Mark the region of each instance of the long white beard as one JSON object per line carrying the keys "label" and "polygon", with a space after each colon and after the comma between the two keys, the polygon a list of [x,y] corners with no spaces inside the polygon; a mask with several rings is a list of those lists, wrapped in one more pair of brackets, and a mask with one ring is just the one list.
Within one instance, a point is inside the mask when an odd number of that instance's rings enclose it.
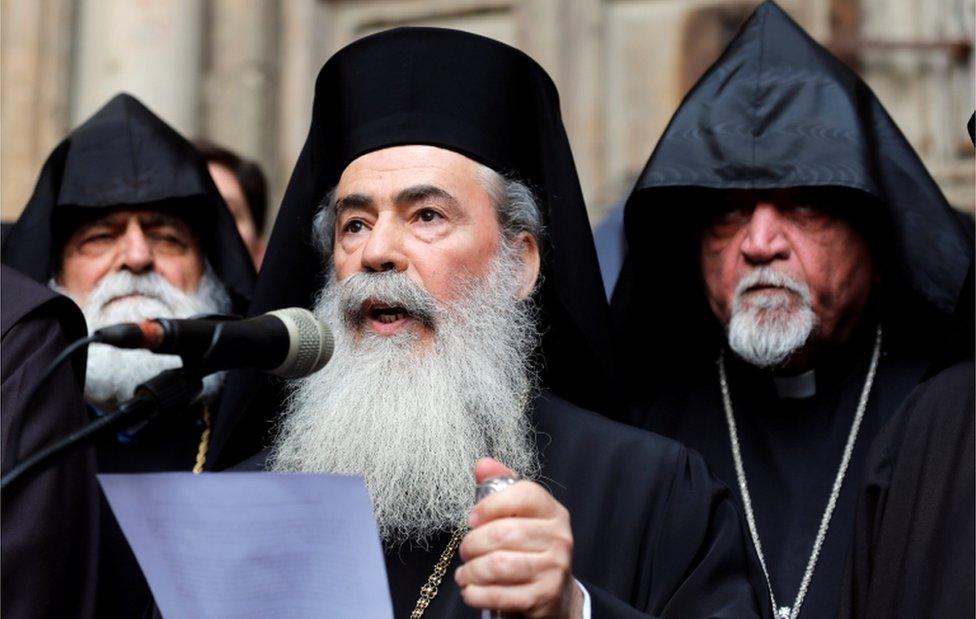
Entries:
{"label": "long white beard", "polygon": [[[105,276],[97,285],[82,308],[90,333],[106,326],[124,322],[137,322],[150,318],[183,318],[202,313],[225,313],[230,311],[231,303],[227,292],[208,264],[196,292],[192,294],[183,293],[158,273],[134,274],[129,271],[118,271]],[[89,346],[85,387],[85,395],[88,400],[100,404],[113,404],[132,398],[136,387],[165,370],[182,367],[182,360],[177,355],[159,355],[146,350],[126,350],[95,343]],[[205,377],[201,397],[205,400],[212,399],[219,390],[223,379],[223,372]],[[69,293],[52,281],[51,287],[62,294]],[[141,295],[131,298],[118,298],[131,294]]]}
{"label": "long white beard", "polygon": [[[809,288],[805,283],[767,267],[761,267],[751,272],[738,283],[734,295],[732,313],[727,331],[729,345],[733,352],[747,362],[758,367],[768,368],[780,365],[803,348],[816,326],[817,318],[811,306]],[[758,285],[776,286],[790,292],[776,291],[745,293],[749,288]]]}
{"label": "long white beard", "polygon": [[[331,362],[317,374],[295,381],[269,457],[269,469],[281,471],[315,471],[363,475],[370,493],[381,535],[389,546],[408,541],[423,546],[436,533],[465,523],[474,498],[473,464],[479,457],[492,456],[527,478],[539,475],[533,428],[525,411],[536,382],[531,360],[538,338],[535,312],[529,301],[516,300],[518,262],[511,250],[502,250],[486,280],[467,280],[463,298],[443,306],[404,274],[393,272],[355,274],[338,284],[332,273],[320,294],[314,311],[335,333],[335,351]],[[362,328],[357,312],[367,298],[405,307],[433,325],[433,342],[420,341],[411,333],[385,338]]]}

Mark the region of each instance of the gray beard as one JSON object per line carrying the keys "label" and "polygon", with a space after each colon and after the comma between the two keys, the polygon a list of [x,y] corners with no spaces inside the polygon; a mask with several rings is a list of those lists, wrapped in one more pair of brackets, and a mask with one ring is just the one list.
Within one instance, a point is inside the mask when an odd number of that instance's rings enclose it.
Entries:
{"label": "gray beard", "polygon": [[[339,283],[331,272],[313,310],[333,330],[336,348],[331,362],[315,375],[294,381],[271,451],[268,468],[277,471],[311,471],[362,475],[369,490],[381,536],[389,547],[406,541],[424,547],[435,533],[465,524],[475,495],[474,462],[489,455],[530,479],[540,473],[533,432],[526,408],[535,387],[536,375],[531,361],[538,339],[535,312],[530,302],[516,300],[518,263],[512,251],[502,249],[486,279],[464,281],[464,297],[447,305],[440,304],[404,274],[393,272],[356,274]],[[432,324],[433,341],[420,341],[412,332],[383,337],[364,329],[357,309],[369,297],[400,305]]]}
{"label": "gray beard", "polygon": [[[729,346],[736,355],[752,365],[763,368],[772,368],[782,365],[803,348],[816,327],[817,319],[811,307],[809,288],[802,282],[767,267],[761,267],[747,275],[738,283],[734,296],[732,314],[727,330]],[[789,292],[774,291],[745,294],[748,288],[759,284],[779,287]]]}
{"label": "gray beard", "polygon": [[[114,272],[101,279],[82,307],[90,333],[106,326],[124,322],[137,322],[151,318],[184,318],[201,313],[227,313],[231,307],[230,299],[224,287],[208,265],[196,292],[192,294],[183,293],[156,272],[138,275],[125,271]],[[179,356],[155,354],[147,350],[123,350],[108,345],[94,343],[89,346],[85,387],[86,399],[100,405],[110,406],[133,397],[136,387],[166,370],[181,367],[182,361]],[[205,402],[215,397],[222,384],[224,373],[216,373],[204,378],[201,397]],[[137,292],[146,296],[118,300],[106,306],[113,298]],[[53,281],[51,287],[63,295],[68,293]]]}

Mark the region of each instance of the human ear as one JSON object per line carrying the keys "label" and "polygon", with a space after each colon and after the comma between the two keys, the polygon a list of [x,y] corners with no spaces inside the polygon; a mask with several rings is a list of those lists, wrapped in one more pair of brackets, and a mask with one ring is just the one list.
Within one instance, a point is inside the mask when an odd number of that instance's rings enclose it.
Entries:
{"label": "human ear", "polygon": [[539,276],[541,265],[541,260],[539,244],[535,236],[527,232],[521,232],[517,242],[520,249],[521,267],[521,282],[518,292],[518,299],[524,299],[531,295],[534,289]]}

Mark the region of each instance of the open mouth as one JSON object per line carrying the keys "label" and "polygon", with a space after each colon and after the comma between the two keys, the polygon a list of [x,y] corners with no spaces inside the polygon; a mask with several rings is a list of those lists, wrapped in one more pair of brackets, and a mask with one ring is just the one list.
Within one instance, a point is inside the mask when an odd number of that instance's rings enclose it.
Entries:
{"label": "open mouth", "polygon": [[372,325],[374,329],[383,333],[392,332],[396,330],[408,320],[413,318],[410,312],[402,306],[372,300],[365,302],[362,308],[362,314]]}

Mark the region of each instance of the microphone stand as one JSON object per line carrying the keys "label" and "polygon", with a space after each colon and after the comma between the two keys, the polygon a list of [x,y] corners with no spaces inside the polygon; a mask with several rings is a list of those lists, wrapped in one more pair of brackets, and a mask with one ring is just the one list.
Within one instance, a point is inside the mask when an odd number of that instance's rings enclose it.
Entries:
{"label": "microphone stand", "polygon": [[137,387],[133,398],[121,404],[114,412],[107,414],[36,452],[16,465],[0,479],[0,491],[6,491],[11,485],[44,468],[70,449],[92,442],[97,438],[109,432],[134,425],[140,421],[153,418],[159,414],[168,415],[184,409],[194,401],[202,390],[202,380],[198,373],[179,368],[165,371]]}

